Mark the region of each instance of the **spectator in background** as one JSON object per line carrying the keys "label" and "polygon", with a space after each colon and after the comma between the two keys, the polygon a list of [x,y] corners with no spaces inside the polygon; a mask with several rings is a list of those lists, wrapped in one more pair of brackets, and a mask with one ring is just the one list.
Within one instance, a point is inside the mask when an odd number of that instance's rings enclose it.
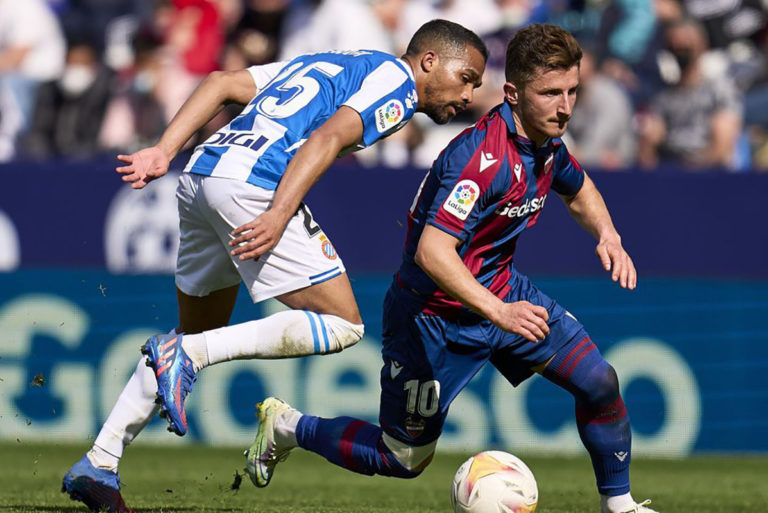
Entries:
{"label": "spectator in background", "polygon": [[384,18],[379,16],[383,4],[398,4],[394,7],[399,10],[405,2],[404,0],[377,0],[372,2],[357,0],[325,0],[321,2],[313,1],[304,9],[287,21],[281,44],[279,60],[287,60],[301,54],[323,51],[330,49],[344,50],[357,48],[377,50],[390,53],[395,51],[392,27],[387,25]]}
{"label": "spectator in background", "polygon": [[[108,66],[112,66],[115,56],[111,55],[110,45],[114,42],[112,38],[116,36],[121,38],[124,27],[129,26],[134,30],[151,18],[153,11],[153,6],[158,0],[63,0],[56,6],[63,31],[68,35],[75,35],[82,39],[86,39],[93,43],[99,55],[104,56]],[[53,0],[47,0],[50,6]],[[117,56],[118,60],[117,65],[121,56]]]}
{"label": "spectator in background", "polygon": [[140,30],[133,38],[134,68],[123,72],[116,79],[116,91],[109,103],[99,138],[101,146],[108,149],[120,149],[126,151],[134,151],[139,148],[153,143],[160,137],[167,123],[160,97],[158,93],[162,64],[161,50],[162,44],[158,37],[150,30]]}
{"label": "spectator in background", "polygon": [[65,42],[56,17],[43,0],[0,0],[0,162],[9,160],[14,156],[17,137],[26,130],[32,113],[37,86],[41,83],[58,78],[64,67]]}
{"label": "spectator in background", "polygon": [[98,151],[98,136],[112,89],[112,73],[101,64],[96,48],[90,43],[83,41],[72,41],[67,52],[66,65],[61,77],[57,80],[44,83],[38,89],[34,112],[29,132],[24,142],[22,151],[36,158],[63,157],[88,158]]}
{"label": "spectator in background", "polygon": [[587,166],[608,169],[626,168],[635,162],[636,148],[636,135],[633,126],[634,111],[628,96],[616,81],[597,70],[594,52],[584,45],[580,69],[580,89],[567,132],[567,144],[570,151],[578,161]]}
{"label": "spectator in background", "polygon": [[746,131],[752,146],[752,169],[763,172],[768,171],[768,30],[763,35],[763,40],[760,46],[761,50],[760,57],[762,61],[762,74],[758,77],[756,83],[745,93],[744,112],[744,120]]}
{"label": "spectator in background", "polygon": [[531,23],[545,23],[549,21],[550,14],[548,2],[532,0],[496,0],[496,6],[499,14],[500,26],[492,32],[481,35],[489,50],[489,57],[484,76],[483,85],[476,91],[474,100],[470,108],[473,118],[469,123],[473,122],[499,103],[498,91],[502,89],[505,82],[506,49],[509,41],[514,34],[523,27]]}
{"label": "spectator in background", "polygon": [[742,101],[739,91],[729,77],[721,76],[715,79],[704,76],[701,67],[701,57],[707,49],[707,38],[702,26],[693,19],[683,19],[672,23],[666,30],[665,39],[667,50],[674,59],[678,76],[670,77],[673,84],[662,91],[653,99],[649,112],[642,119],[638,159],[642,166],[653,167],[664,162],[682,165],[688,168],[732,167],[734,161],[736,146],[742,127]]}
{"label": "spectator in background", "polygon": [[676,11],[677,0],[617,0],[607,3],[601,15],[600,26],[595,37],[597,53],[596,58],[603,72],[620,83],[627,92],[635,106],[643,105],[664,86],[659,73],[656,55],[663,45],[665,16],[674,16],[681,12],[678,6]]}
{"label": "spectator in background", "polygon": [[241,69],[248,66],[266,64],[278,60],[279,42],[286,17],[289,11],[289,0],[245,0],[243,7],[242,15],[231,31],[230,43],[227,49],[235,48],[242,56],[243,61],[230,66],[224,65],[222,69]]}

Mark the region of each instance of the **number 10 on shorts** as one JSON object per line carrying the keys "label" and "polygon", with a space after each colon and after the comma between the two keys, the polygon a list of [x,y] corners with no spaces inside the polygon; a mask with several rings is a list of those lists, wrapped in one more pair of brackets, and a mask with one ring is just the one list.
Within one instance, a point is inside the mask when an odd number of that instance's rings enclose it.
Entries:
{"label": "number 10 on shorts", "polygon": [[407,392],[406,411],[411,414],[417,413],[423,417],[429,417],[434,415],[438,411],[439,405],[440,383],[436,380],[432,380],[426,381],[420,384],[418,380],[414,379],[405,382],[403,389]]}

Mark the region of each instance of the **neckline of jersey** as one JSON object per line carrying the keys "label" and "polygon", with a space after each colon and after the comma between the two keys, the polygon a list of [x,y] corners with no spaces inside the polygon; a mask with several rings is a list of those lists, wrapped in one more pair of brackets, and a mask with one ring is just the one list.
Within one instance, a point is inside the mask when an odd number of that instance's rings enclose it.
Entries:
{"label": "neckline of jersey", "polygon": [[512,109],[508,102],[505,99],[499,107],[499,113],[513,139],[518,147],[522,149],[527,153],[534,155],[540,153],[545,153],[552,149],[562,144],[561,138],[548,138],[540,147],[536,147],[535,142],[525,136],[518,134],[513,114]]}

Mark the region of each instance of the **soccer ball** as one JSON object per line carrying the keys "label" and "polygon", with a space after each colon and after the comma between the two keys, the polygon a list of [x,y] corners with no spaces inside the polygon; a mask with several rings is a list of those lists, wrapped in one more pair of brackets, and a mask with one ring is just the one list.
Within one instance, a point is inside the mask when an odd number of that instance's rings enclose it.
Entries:
{"label": "soccer ball", "polygon": [[501,451],[485,451],[470,458],[460,466],[454,477],[451,494],[452,507],[456,513],[534,513],[538,502],[538,491],[535,477],[528,467],[517,457]]}

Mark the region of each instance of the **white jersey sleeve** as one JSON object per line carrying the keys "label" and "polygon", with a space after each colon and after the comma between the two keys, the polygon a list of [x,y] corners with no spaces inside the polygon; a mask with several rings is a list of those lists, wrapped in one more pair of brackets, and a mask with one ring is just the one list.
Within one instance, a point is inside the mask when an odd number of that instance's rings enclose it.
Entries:
{"label": "white jersey sleeve", "polygon": [[257,91],[261,90],[273,80],[288,63],[288,61],[281,61],[263,65],[250,66],[246,69],[251,75],[254,81]]}
{"label": "white jersey sleeve", "polygon": [[379,139],[400,128],[401,124],[412,116],[413,107],[409,105],[407,110],[412,112],[406,118],[406,109],[401,101],[405,96],[401,90],[409,81],[409,76],[404,70],[392,61],[388,61],[383,63],[366,77],[359,90],[343,104],[356,110],[360,115],[363,122],[363,141],[365,146],[369,146]]}

